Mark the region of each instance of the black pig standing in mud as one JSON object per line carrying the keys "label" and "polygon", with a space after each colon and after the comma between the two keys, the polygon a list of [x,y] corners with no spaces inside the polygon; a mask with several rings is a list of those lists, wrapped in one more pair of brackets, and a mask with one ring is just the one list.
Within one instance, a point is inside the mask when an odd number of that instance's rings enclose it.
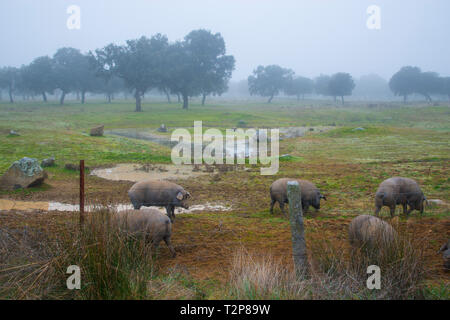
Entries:
{"label": "black pig standing in mud", "polygon": [[308,212],[309,206],[313,206],[316,210],[320,209],[320,200],[322,199],[326,200],[326,197],[322,195],[317,187],[312,183],[306,180],[295,179],[285,178],[281,178],[272,183],[270,187],[270,194],[271,198],[270,213],[273,214],[273,208],[275,203],[278,202],[281,210],[284,215],[287,216],[285,212],[284,207],[285,203],[288,203],[287,190],[287,181],[298,181],[300,188],[303,212],[306,213]]}
{"label": "black pig standing in mud", "polygon": [[190,198],[189,192],[185,191],[184,188],[172,182],[155,180],[144,180],[133,185],[128,192],[131,202],[136,210],[138,210],[143,206],[161,206],[166,208],[168,216],[173,223],[175,216],[174,211],[176,207],[181,207],[188,209],[187,199]]}
{"label": "black pig standing in mud", "polygon": [[[422,215],[424,210],[424,203],[426,198],[417,182],[412,179],[400,177],[393,177],[384,181],[380,184],[375,196],[375,214],[377,217],[383,205],[384,206],[389,206],[391,217],[394,217],[396,205],[403,205],[403,214],[409,215],[414,210],[418,210]],[[406,209],[408,205],[410,209]]]}

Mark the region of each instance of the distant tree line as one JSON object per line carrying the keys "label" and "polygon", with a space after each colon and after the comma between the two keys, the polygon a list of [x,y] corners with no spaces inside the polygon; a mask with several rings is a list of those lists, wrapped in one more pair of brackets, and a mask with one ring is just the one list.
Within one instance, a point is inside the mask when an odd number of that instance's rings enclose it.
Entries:
{"label": "distant tree line", "polygon": [[[75,93],[80,97],[81,103],[85,103],[87,93],[104,94],[109,103],[118,92],[131,92],[136,102],[136,111],[142,111],[142,97],[151,90],[156,90],[165,95],[169,104],[172,95],[176,95],[184,110],[188,108],[190,98],[200,96],[203,106],[208,95],[221,95],[227,91],[230,79],[235,66],[235,58],[231,55],[226,55],[225,41],[219,33],[214,34],[204,29],[191,31],[182,41],[170,43],[166,36],[160,34],[127,41],[125,45],[110,44],[102,48],[84,54],[77,49],[71,48],[61,48],[51,57],[45,56],[36,58],[29,64],[19,68],[11,67],[0,68],[0,98],[2,90],[7,91],[11,104],[16,93],[26,97],[40,95],[45,103],[48,95],[58,91],[60,104],[64,104],[66,94]],[[409,96],[414,94],[423,96],[430,103],[433,95],[446,95],[450,100],[450,77],[442,77],[436,72],[422,72],[419,67],[405,66],[393,75],[388,84],[385,80],[375,74],[362,77],[356,82],[349,73],[341,72],[331,75],[321,75],[314,79],[296,75],[293,70],[275,65],[257,66],[247,80],[235,84],[233,88],[235,92],[266,97],[269,103],[280,93],[300,99],[313,92],[318,95],[334,97],[335,102],[339,97],[343,105],[345,96],[351,96],[357,86],[357,94],[373,97],[387,95],[386,90],[391,90],[394,95],[402,97],[406,103]]]}
{"label": "distant tree line", "polygon": [[405,66],[392,76],[389,82],[389,86],[393,93],[398,96],[402,96],[405,103],[411,94],[418,94],[424,96],[427,101],[432,102],[432,95],[446,95],[450,100],[450,77],[441,77],[438,73],[432,72],[422,72],[420,68],[411,66]]}
{"label": "distant tree line", "polygon": [[[248,88],[251,95],[257,95],[268,98],[269,103],[281,92],[288,96],[296,96],[298,100],[305,95],[314,93],[318,95],[334,97],[335,102],[339,96],[344,105],[344,96],[351,96],[355,87],[355,82],[349,73],[340,72],[330,76],[326,75],[321,75],[313,80],[302,76],[296,76],[291,69],[283,68],[277,65],[269,65],[267,66],[258,66],[248,78]],[[438,73],[432,72],[422,72],[420,68],[407,66],[403,68],[392,76],[389,82],[389,88],[395,95],[402,96],[406,102],[409,95],[414,94],[423,95],[428,102],[432,101],[431,95],[446,95],[450,100],[450,77],[440,77]],[[360,78],[359,83],[363,89],[371,88],[372,92],[364,92],[371,95],[384,94],[385,81],[380,77],[375,75],[369,75]]]}
{"label": "distant tree line", "polygon": [[201,29],[192,31],[181,41],[170,43],[165,35],[157,34],[150,38],[144,37],[128,41],[122,46],[112,44],[85,54],[74,48],[61,48],[51,57],[46,56],[37,58],[31,63],[20,68],[6,67],[0,69],[0,89],[5,89],[8,93],[10,102],[14,103],[14,93],[19,92],[24,95],[41,95],[44,102],[47,102],[47,94],[53,94],[58,88],[61,93],[59,101],[63,105],[67,94],[75,92],[81,96],[81,103],[85,103],[86,92],[105,94],[110,103],[114,94],[125,88],[133,93],[136,103],[136,111],[142,111],[142,98],[148,90],[156,89],[165,94],[169,103],[171,94],[177,95],[179,101],[183,103],[183,108],[187,110],[190,97],[202,96],[202,105],[208,95],[220,95],[228,89],[228,83],[234,69],[235,61],[234,57],[226,54],[225,42],[220,33],[213,34],[209,31]]}
{"label": "distant tree line", "polygon": [[300,76],[295,76],[295,73],[290,69],[283,68],[277,65],[270,65],[268,66],[258,66],[248,78],[249,93],[253,95],[258,95],[269,98],[268,100],[269,104],[275,96],[282,92],[286,95],[291,96],[296,96],[298,100],[306,94],[310,94],[314,92],[319,95],[332,96],[336,100],[339,96],[344,105],[344,96],[348,96],[352,94],[355,84],[351,75],[347,73],[337,73],[331,76],[322,75],[314,80]]}

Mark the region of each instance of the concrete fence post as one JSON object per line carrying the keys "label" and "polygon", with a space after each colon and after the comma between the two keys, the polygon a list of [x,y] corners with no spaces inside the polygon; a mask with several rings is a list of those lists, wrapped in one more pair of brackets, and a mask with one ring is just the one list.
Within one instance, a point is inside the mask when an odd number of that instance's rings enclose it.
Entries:
{"label": "concrete fence post", "polygon": [[79,211],[80,209],[80,224],[81,226],[84,222],[85,208],[84,209],[85,195],[85,165],[84,160],[80,160],[80,167],[79,165],[80,173],[80,206]]}
{"label": "concrete fence post", "polygon": [[308,266],[306,245],[304,231],[304,227],[301,198],[301,189],[299,183],[296,181],[288,181],[287,186],[287,192],[289,204],[290,221],[292,238],[293,256],[295,271],[298,276],[307,274],[309,270]]}

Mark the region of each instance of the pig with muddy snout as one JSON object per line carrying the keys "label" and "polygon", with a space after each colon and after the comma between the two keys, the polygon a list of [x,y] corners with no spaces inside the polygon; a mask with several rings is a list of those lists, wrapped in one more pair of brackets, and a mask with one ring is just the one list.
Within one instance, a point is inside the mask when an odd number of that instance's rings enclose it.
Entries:
{"label": "pig with muddy snout", "polygon": [[[413,210],[418,210],[422,215],[424,210],[424,203],[426,198],[417,182],[413,179],[401,177],[393,177],[383,181],[379,186],[375,196],[375,214],[377,217],[383,205],[390,208],[391,217],[394,217],[396,205],[402,205],[404,214],[408,216]],[[409,206],[409,209],[406,207]]]}
{"label": "pig with muddy snout", "polygon": [[307,213],[310,206],[313,206],[316,210],[320,209],[320,200],[322,199],[326,200],[326,197],[322,195],[317,187],[312,183],[306,180],[295,179],[287,178],[281,178],[272,183],[270,187],[270,194],[271,198],[270,213],[273,214],[273,208],[275,203],[278,202],[281,210],[284,215],[287,216],[284,209],[284,205],[288,203],[287,190],[287,181],[296,181],[299,183],[300,187],[302,206],[303,212]]}
{"label": "pig with muddy snout", "polygon": [[157,249],[161,241],[164,241],[169,249],[173,257],[175,257],[176,253],[171,243],[172,227],[172,223],[168,216],[156,209],[149,208],[144,210],[130,210],[119,212],[114,215],[114,221],[121,231],[134,236],[143,236],[145,240],[151,243],[154,249]]}
{"label": "pig with muddy snout", "polygon": [[128,192],[129,197],[135,209],[138,210],[143,206],[147,207],[152,206],[161,206],[166,208],[167,214],[173,224],[175,217],[174,211],[176,207],[182,207],[186,209],[189,208],[187,200],[191,195],[184,188],[172,182],[156,180],[144,180],[133,185]]}

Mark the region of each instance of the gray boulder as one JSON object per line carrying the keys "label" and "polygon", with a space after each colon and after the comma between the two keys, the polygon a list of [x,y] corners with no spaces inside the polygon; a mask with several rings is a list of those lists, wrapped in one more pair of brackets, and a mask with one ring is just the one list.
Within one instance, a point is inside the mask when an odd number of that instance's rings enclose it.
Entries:
{"label": "gray boulder", "polygon": [[10,131],[9,135],[12,136],[20,136],[20,134],[13,130],[10,130]]}
{"label": "gray boulder", "polygon": [[53,157],[45,159],[41,162],[41,167],[50,167],[55,165],[55,158]]}
{"label": "gray boulder", "polygon": [[167,132],[167,128],[165,124],[161,124],[161,126],[156,130],[159,132]]}
{"label": "gray boulder", "polygon": [[99,126],[95,127],[90,130],[90,136],[103,136],[104,132],[104,125]]}
{"label": "gray boulder", "polygon": [[13,190],[22,188],[26,188],[39,185],[43,183],[47,176],[46,172],[41,168],[37,159],[25,157],[20,160],[14,162],[11,166],[0,179],[0,189],[5,190]]}

